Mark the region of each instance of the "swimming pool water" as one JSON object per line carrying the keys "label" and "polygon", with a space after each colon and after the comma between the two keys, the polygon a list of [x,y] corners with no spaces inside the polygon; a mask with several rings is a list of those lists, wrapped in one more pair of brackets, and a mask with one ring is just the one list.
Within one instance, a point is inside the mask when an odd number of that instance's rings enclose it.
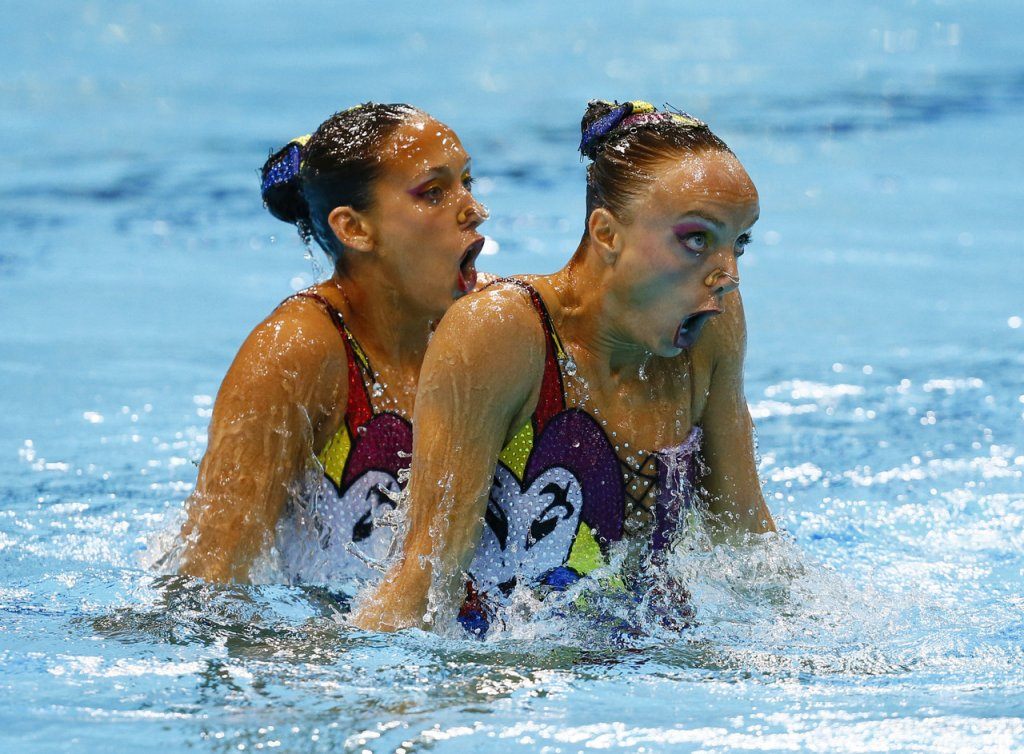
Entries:
{"label": "swimming pool water", "polygon": [[[1011,2],[784,3],[762,8],[731,2],[700,8],[662,1],[573,4],[210,4],[185,0],[171,6],[65,1],[20,8],[0,25],[0,129],[7,153],[0,179],[0,642],[0,750],[25,752],[75,750],[250,751],[1006,751],[1024,748],[1024,233],[1021,229],[1024,8]],[[525,620],[481,643],[420,633],[380,636],[350,630],[324,592],[281,585],[212,587],[146,569],[191,487],[218,383],[244,334],[282,298],[318,274],[295,235],[260,207],[256,171],[270,148],[311,129],[332,110],[366,99],[413,102],[453,125],[474,157],[479,188],[494,217],[484,228],[501,248],[481,265],[495,272],[550,271],[563,264],[582,230],[583,168],[574,150],[584,102],[592,97],[666,101],[707,119],[743,159],[761,192],[762,216],[741,267],[749,330],[746,391],[757,423],[764,488],[786,538],[763,547],[689,551],[671,566],[690,584],[700,624],[683,632],[658,629],[624,639],[593,625]]]}

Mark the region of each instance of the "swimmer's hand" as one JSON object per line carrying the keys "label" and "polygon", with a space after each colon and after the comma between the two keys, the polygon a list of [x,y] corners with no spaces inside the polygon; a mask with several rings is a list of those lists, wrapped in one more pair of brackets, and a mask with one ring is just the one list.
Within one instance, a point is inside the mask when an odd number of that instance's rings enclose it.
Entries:
{"label": "swimmer's hand", "polygon": [[430,566],[407,568],[405,559],[390,570],[378,587],[355,608],[349,619],[350,624],[363,630],[389,632],[415,627],[427,629],[433,621],[429,617],[425,619],[430,578]]}

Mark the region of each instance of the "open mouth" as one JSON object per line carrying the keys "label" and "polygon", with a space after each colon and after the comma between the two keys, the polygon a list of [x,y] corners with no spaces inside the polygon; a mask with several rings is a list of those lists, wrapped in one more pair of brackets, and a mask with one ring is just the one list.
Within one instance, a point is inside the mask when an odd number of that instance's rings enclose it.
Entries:
{"label": "open mouth", "polygon": [[475,266],[475,262],[482,250],[485,242],[485,238],[481,236],[467,247],[460,261],[457,284],[458,290],[463,294],[470,292],[475,288],[477,280],[477,272]]}
{"label": "open mouth", "polygon": [[712,318],[722,312],[718,308],[708,308],[689,315],[681,321],[675,336],[674,345],[679,348],[686,349],[691,348],[697,340],[705,324]]}

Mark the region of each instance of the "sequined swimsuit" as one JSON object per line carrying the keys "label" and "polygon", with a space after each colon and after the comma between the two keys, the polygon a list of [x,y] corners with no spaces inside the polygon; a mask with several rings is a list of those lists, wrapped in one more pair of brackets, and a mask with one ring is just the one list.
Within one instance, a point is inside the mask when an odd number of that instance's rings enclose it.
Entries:
{"label": "sequined swimsuit", "polygon": [[301,499],[291,501],[277,528],[277,544],[283,569],[293,583],[332,583],[353,578],[363,580],[376,577],[379,573],[367,563],[382,560],[389,553],[395,529],[380,524],[380,519],[397,506],[392,498],[402,487],[398,473],[408,467],[412,446],[412,427],[408,420],[394,412],[374,410],[369,385],[374,385],[374,373],[366,355],[346,325],[341,314],[327,299],[312,291],[304,291],[292,298],[314,299],[325,311],[341,335],[347,358],[348,394],[344,422],[317,457],[323,470],[322,478],[312,491]]}
{"label": "sequined swimsuit", "polygon": [[633,463],[622,462],[600,422],[582,406],[568,406],[563,369],[569,361],[538,291],[526,283],[512,278],[499,280],[524,289],[539,317],[546,341],[545,363],[537,407],[529,421],[515,434],[500,454],[488,501],[482,535],[469,571],[472,580],[458,620],[471,632],[482,633],[487,627],[491,605],[520,581],[561,590],[606,563],[610,547],[619,540],[646,532],[655,551],[664,549],[676,527],[680,511],[693,503],[701,429],[695,426],[681,445],[634,458]]}

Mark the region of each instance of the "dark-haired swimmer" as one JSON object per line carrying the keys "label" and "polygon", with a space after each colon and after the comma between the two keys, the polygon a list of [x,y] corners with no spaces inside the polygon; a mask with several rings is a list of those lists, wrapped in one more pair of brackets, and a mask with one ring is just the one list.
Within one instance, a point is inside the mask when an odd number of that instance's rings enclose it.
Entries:
{"label": "dark-haired swimmer", "polygon": [[421,364],[431,330],[454,301],[476,287],[475,261],[485,240],[476,230],[487,214],[471,193],[470,159],[451,129],[411,106],[368,103],[330,116],[311,136],[295,140],[269,158],[262,171],[262,193],[267,208],[277,219],[296,224],[306,239],[314,239],[334,264],[333,277],[286,300],[247,337],[218,392],[196,489],[189,499],[179,549],[172,553],[181,572],[216,581],[247,580],[256,557],[274,542],[276,528],[286,570],[294,581],[364,572],[363,558],[380,557],[392,534],[375,525],[395,504],[388,495],[399,488],[399,471],[407,466],[411,443],[411,417]]}
{"label": "dark-haired swimmer", "polygon": [[561,589],[602,565],[617,542],[640,543],[648,563],[671,543],[682,509],[699,501],[720,535],[774,531],[756,474],[751,420],[742,390],[745,330],[737,267],[760,211],[756,189],[734,153],[704,124],[684,114],[658,112],[646,102],[591,102],[583,119],[581,151],[589,158],[586,226],[580,245],[565,268],[553,274],[500,281],[455,305],[438,328],[425,357],[415,417],[410,526],[401,557],[352,618],[359,627],[383,630],[443,624],[456,614],[467,629],[485,630],[491,609],[517,582]]}

